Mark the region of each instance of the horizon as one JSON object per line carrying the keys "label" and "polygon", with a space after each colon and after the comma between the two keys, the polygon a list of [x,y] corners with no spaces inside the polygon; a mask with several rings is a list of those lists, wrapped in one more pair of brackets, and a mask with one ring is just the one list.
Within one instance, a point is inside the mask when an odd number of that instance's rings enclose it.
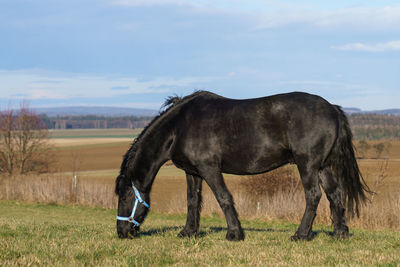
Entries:
{"label": "horizon", "polygon": [[171,0],[89,0],[84,2],[76,0],[60,3],[49,0],[19,0],[2,4],[0,12],[0,33],[3,40],[0,45],[0,108],[23,100],[29,102],[31,107],[39,108],[75,106],[98,106],[128,108],[141,108],[158,110],[167,96],[175,94],[182,96],[189,94],[196,90],[206,90],[231,98],[241,99],[258,97],[294,91],[302,91],[322,96],[331,103],[346,107],[354,107],[368,111],[400,108],[400,4],[395,0],[372,1],[338,1],[332,2],[287,0],[283,1]]}
{"label": "horizon", "polygon": [[[158,112],[162,107],[162,103],[159,108],[143,108],[129,107],[109,106],[104,105],[102,106],[79,105],[63,106],[55,106],[37,107],[33,107],[29,106],[30,109],[35,109],[33,110],[40,109],[55,109],[76,108],[102,108],[123,109],[130,109],[135,110],[133,109],[141,110],[154,111]],[[363,112],[383,111],[390,110],[400,110],[400,108],[389,108],[374,110],[366,110],[356,107],[347,107],[341,106],[341,108],[348,110],[355,110]]]}
{"label": "horizon", "polygon": [[[41,110],[50,110],[50,112],[55,112],[55,110],[60,109],[64,109],[64,112],[66,112],[65,109],[77,108],[92,109],[116,109],[136,111],[142,111],[155,112],[155,115],[156,114],[162,110],[162,106],[159,107],[161,108],[150,109],[152,108],[141,108],[129,107],[107,106],[70,106],[38,107],[30,107],[29,105],[29,108],[36,112],[38,110],[42,112]],[[390,111],[392,110],[400,112],[400,108],[390,108],[371,110],[365,110],[360,108],[354,107],[344,107],[340,106],[345,112],[356,113],[358,112],[367,113],[375,112]],[[90,112],[90,115],[97,115],[95,114],[91,114]]]}

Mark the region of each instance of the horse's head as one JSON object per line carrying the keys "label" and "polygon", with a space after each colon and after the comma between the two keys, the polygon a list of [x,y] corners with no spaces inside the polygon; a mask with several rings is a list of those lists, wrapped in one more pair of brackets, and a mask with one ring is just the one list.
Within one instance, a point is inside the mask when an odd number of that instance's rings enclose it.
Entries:
{"label": "horse's head", "polygon": [[138,190],[130,179],[126,179],[123,175],[119,175],[116,180],[116,186],[115,191],[118,196],[117,230],[118,236],[121,238],[132,238],[138,234],[140,227],[146,216],[148,212],[149,208],[149,193],[142,193]]}

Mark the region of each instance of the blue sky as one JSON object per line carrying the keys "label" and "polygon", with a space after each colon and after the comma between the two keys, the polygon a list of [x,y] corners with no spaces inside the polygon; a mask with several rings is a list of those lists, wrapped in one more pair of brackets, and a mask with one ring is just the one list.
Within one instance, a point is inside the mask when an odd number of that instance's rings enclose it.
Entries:
{"label": "blue sky", "polygon": [[70,106],[75,105],[133,107],[158,109],[165,98],[171,94],[185,95],[199,89],[208,90],[231,98],[249,98],[293,91],[304,91],[320,95],[333,103],[348,107],[357,107],[367,110],[391,108],[400,108],[400,3],[396,1],[322,1],[180,0],[20,0],[0,1],[0,106],[17,103],[22,99],[29,101],[32,107]]}

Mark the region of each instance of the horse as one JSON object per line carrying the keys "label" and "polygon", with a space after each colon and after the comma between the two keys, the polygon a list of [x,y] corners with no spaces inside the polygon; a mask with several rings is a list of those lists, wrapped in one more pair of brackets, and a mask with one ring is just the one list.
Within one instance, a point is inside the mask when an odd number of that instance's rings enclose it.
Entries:
{"label": "horse", "polygon": [[116,180],[115,192],[118,196],[117,234],[121,238],[132,238],[137,235],[150,207],[150,193],[154,179],[161,166],[170,159],[176,167],[185,171],[187,184],[187,218],[185,227],[177,236],[182,237],[196,237],[199,232],[199,224],[202,199],[202,180],[206,182],[215,196],[225,216],[228,230],[226,236],[227,240],[236,241],[243,240],[245,236],[235,208],[233,198],[224,181],[222,174],[249,175],[264,173],[289,163],[296,164],[300,175],[305,194],[306,206],[300,225],[291,240],[312,240],[312,226],[321,196],[321,186],[329,200],[333,224],[333,236],[340,238],[349,238],[349,229],[346,223],[346,212],[352,216],[359,213],[359,207],[366,199],[366,194],[369,190],[361,174],[356,161],[352,140],[352,135],[347,118],[340,107],[331,104],[321,97],[303,92],[296,92],[274,95],[266,97],[239,100],[227,98],[205,91],[198,91],[184,97],[169,97],[162,110],[148,125],[135,140],[123,157],[119,174]]}

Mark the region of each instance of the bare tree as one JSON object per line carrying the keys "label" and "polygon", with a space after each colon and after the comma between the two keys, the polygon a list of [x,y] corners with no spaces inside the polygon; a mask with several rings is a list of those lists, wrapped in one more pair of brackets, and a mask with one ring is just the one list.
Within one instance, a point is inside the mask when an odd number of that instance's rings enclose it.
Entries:
{"label": "bare tree", "polygon": [[0,161],[0,172],[10,175],[17,174],[25,174],[31,172],[35,172],[39,173],[48,172],[54,157],[51,156],[51,148],[48,142],[48,130],[42,123],[40,119],[34,112],[30,110],[27,104],[22,102],[19,110],[14,110],[10,108],[0,111]]}
{"label": "bare tree", "polygon": [[15,150],[14,139],[14,135],[12,130],[14,127],[14,113],[12,109],[8,109],[4,111],[0,111],[0,139],[1,137],[0,146],[0,173],[7,173],[10,175],[13,173],[14,167]]}

